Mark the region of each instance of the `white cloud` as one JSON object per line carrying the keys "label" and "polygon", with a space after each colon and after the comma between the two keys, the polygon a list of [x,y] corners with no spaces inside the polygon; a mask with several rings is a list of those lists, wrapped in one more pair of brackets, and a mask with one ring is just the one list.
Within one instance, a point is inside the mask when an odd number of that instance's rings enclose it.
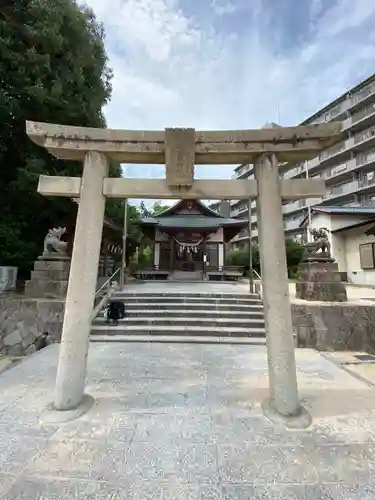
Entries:
{"label": "white cloud", "polygon": [[375,15],[375,3],[370,0],[358,0],[354,1],[350,0],[338,0],[326,13],[320,24],[319,34],[320,36],[324,35],[330,37],[336,36],[341,34],[348,29],[361,27],[365,22]]}
{"label": "white cloud", "polygon": [[[329,2],[330,8],[325,10],[325,0],[309,0],[306,19],[294,18],[296,12],[283,12],[280,1],[275,12],[275,2],[267,0],[214,0],[210,3],[181,0],[86,0],[104,23],[107,35],[106,44],[111,66],[114,70],[113,97],[106,110],[109,126],[117,128],[160,129],[171,126],[191,126],[197,129],[233,129],[261,127],[266,121],[278,121],[278,109],[282,124],[287,125],[298,123],[373,71],[375,56],[375,29],[368,23],[375,18],[375,0],[338,0]],[[231,167],[203,167],[198,170],[200,177],[230,177]],[[294,20],[296,32],[303,21],[306,26],[303,41],[284,23],[287,16]],[[139,176],[154,175],[152,167],[129,168]]]}
{"label": "white cloud", "polygon": [[234,2],[228,1],[212,0],[211,6],[213,10],[213,12],[219,16],[233,14],[237,9],[236,10],[236,5]]}

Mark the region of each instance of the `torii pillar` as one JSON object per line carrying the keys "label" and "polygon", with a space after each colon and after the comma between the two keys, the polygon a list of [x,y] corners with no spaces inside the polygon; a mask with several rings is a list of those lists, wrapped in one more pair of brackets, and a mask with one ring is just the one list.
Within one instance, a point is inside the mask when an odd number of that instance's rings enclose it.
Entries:
{"label": "torii pillar", "polygon": [[[294,199],[323,195],[325,191],[324,180],[318,179],[279,180],[278,162],[296,162],[314,157],[323,149],[341,140],[342,124],[335,122],[330,124],[258,130],[198,132],[193,129],[167,129],[163,131],[126,131],[94,129],[28,122],[26,131],[33,141],[44,147],[59,158],[84,161],[83,177],[58,177],[40,176],[38,190],[43,195],[80,198],[67,296],[55,394],[55,408],[65,413],[80,407],[83,400],[88,349],[105,205],[105,197],[130,198],[177,199],[188,197],[192,199],[242,199],[257,198],[259,234],[267,340],[269,375],[269,398],[263,405],[264,413],[273,420],[280,420],[290,427],[307,427],[312,419],[301,406],[298,395],[291,311],[289,301],[282,209],[282,199]],[[194,164],[238,164],[251,161],[255,164],[255,180],[194,180]],[[124,179],[108,178],[108,157],[120,162],[166,164],[166,179]]]}
{"label": "torii pillar", "polygon": [[108,174],[108,159],[100,152],[87,152],[85,156],[74,238],[78,243],[73,245],[69,282],[66,299],[58,368],[56,381],[54,406],[58,410],[69,410],[78,406],[84,393],[89,337],[91,325],[89,320],[93,311],[104,219],[105,205],[105,198],[103,194],[103,180]]}
{"label": "torii pillar", "polygon": [[281,185],[277,158],[275,154],[264,154],[255,161],[255,177],[258,183],[257,211],[258,215],[258,238],[260,250],[260,257],[262,284],[262,293],[265,315],[269,385],[269,399],[263,403],[263,409],[266,415],[273,420],[285,420],[288,427],[307,427],[311,422],[311,417],[300,404],[298,394],[292,318],[289,295],[281,190]]}

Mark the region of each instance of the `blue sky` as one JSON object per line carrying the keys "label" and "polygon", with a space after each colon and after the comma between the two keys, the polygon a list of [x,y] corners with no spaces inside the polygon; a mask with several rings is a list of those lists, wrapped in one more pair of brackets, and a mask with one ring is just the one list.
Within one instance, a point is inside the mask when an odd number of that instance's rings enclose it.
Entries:
{"label": "blue sky", "polygon": [[[114,74],[112,99],[105,111],[109,127],[127,129],[162,129],[175,126],[192,127],[199,129],[227,129],[260,128],[268,121],[279,121],[283,126],[297,124],[336,97],[375,71],[375,0],[85,0],[103,23],[106,31],[106,47]],[[164,173],[161,166],[127,166],[124,174],[130,177],[162,177]],[[229,178],[232,172],[232,167],[197,167],[197,178]]]}

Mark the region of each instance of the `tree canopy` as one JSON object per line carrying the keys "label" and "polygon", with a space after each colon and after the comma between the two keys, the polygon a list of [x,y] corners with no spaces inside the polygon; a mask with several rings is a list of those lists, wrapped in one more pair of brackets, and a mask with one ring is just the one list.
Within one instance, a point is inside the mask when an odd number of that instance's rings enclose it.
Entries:
{"label": "tree canopy", "polygon": [[[304,248],[298,241],[291,239],[286,239],[285,241],[287,264],[289,277],[295,277],[298,269],[298,265],[301,261],[304,252]],[[231,250],[226,255],[226,265],[239,266],[243,266],[247,271],[249,268],[249,248],[247,244],[246,248]],[[260,261],[259,248],[257,244],[253,243],[252,248],[252,265],[254,270],[260,273]]]}
{"label": "tree canopy", "polygon": [[[16,265],[23,271],[30,269],[33,261],[41,252],[43,239],[49,227],[60,225],[68,225],[70,220],[75,220],[77,205],[68,199],[43,197],[36,192],[39,174],[76,176],[82,173],[82,165],[78,162],[63,161],[53,158],[48,152],[32,143],[25,133],[25,120],[84,126],[101,127],[106,126],[102,110],[110,98],[112,73],[107,64],[107,57],[104,46],[104,29],[88,7],[79,7],[74,0],[14,0],[0,9],[0,252],[0,265]],[[112,164],[111,175],[121,176],[121,166]],[[108,203],[108,212],[120,216],[115,203]]]}
{"label": "tree canopy", "polygon": [[140,204],[139,208],[139,212],[142,218],[143,217],[148,217],[157,215],[171,207],[168,205],[164,205],[159,202],[161,201],[154,202],[152,206],[148,209],[143,201]]}
{"label": "tree canopy", "polygon": [[170,208],[170,205],[161,204],[160,202],[155,202],[152,206],[151,210],[151,214],[152,216],[157,215],[161,213]]}

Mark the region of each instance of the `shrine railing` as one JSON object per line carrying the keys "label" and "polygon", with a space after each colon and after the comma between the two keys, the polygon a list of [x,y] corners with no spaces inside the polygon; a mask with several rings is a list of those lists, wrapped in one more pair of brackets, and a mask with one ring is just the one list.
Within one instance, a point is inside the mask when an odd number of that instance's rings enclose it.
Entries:
{"label": "shrine railing", "polygon": [[101,310],[118,287],[118,283],[114,279],[120,271],[120,268],[118,268],[95,293],[94,305],[94,309],[91,317],[91,321],[97,316],[100,310]]}

